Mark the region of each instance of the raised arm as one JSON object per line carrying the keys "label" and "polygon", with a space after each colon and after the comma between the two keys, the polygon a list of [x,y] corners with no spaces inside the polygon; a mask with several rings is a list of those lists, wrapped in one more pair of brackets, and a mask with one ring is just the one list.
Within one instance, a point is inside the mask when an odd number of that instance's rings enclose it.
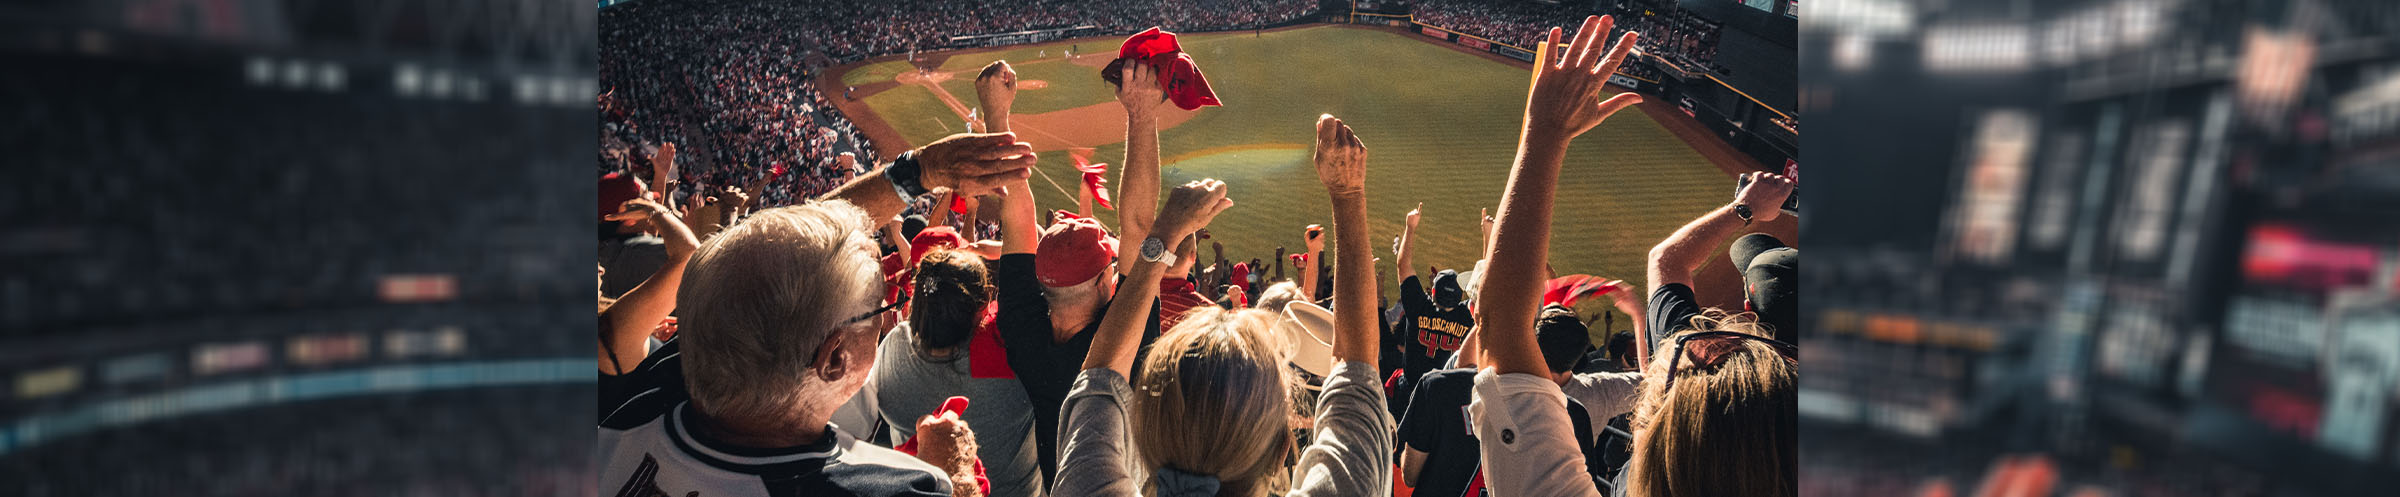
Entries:
{"label": "raised arm", "polygon": [[992,62],[982,69],[975,81],[975,87],[979,101],[978,105],[986,125],[986,132],[995,133],[1010,132],[1010,118],[1017,81],[1017,74],[1005,60]]}
{"label": "raised arm", "polygon": [[676,308],[676,296],[686,263],[696,250],[699,242],[694,233],[662,205],[645,199],[633,199],[623,203],[620,212],[604,218],[611,221],[641,220],[651,223],[665,240],[667,259],[650,277],[626,293],[600,316],[609,326],[610,334],[602,337],[600,367],[609,374],[623,374],[641,362],[648,353],[644,338]]}
{"label": "raised arm", "polygon": [[[1127,112],[1127,136],[1124,161],[1117,187],[1118,236],[1120,240],[1137,241],[1147,237],[1157,216],[1152,208],[1156,203],[1161,185],[1157,119],[1168,103],[1155,68],[1138,62],[1126,64],[1121,68],[1117,99]],[[1120,250],[1119,268],[1130,267],[1139,256],[1138,251]]]}
{"label": "raised arm", "polygon": [[1319,176],[1331,196],[1339,261],[1334,290],[1335,339],[1332,354],[1337,361],[1375,364],[1379,361],[1374,300],[1375,285],[1372,264],[1366,263],[1372,256],[1366,210],[1365,173],[1367,150],[1349,127],[1329,114],[1319,118],[1313,159]]}
{"label": "raised arm", "polygon": [[[1670,283],[1690,284],[1693,272],[1706,260],[1753,222],[1770,221],[1780,216],[1780,207],[1793,189],[1793,183],[1779,174],[1753,172],[1744,174],[1750,182],[1737,193],[1735,202],[1712,210],[1682,227],[1651,250],[1649,254],[1648,275],[1652,292]],[[1751,213],[1751,220],[1742,219],[1738,211],[1747,208]]]}
{"label": "raised arm", "polygon": [[659,194],[658,200],[662,206],[673,207],[674,192],[679,184],[679,178],[675,159],[677,150],[672,142],[662,144],[652,156],[652,175],[651,190]]}
{"label": "raised arm", "polygon": [[1319,225],[1311,224],[1304,229],[1304,246],[1303,259],[1300,265],[1301,282],[1299,282],[1306,300],[1313,301],[1318,299],[1318,287],[1324,247],[1323,228]]}
{"label": "raised arm", "polygon": [[913,191],[922,192],[944,188],[970,196],[989,194],[1009,184],[1025,182],[1036,159],[1030,144],[1017,141],[1013,133],[955,134],[907,153],[913,156],[914,165],[896,162],[878,168],[872,173],[859,176],[832,191],[819,196],[816,200],[844,200],[860,207],[873,219],[886,219],[898,215],[906,209],[908,200],[895,187],[895,181],[905,182]]}
{"label": "raised arm", "polygon": [[[1646,364],[1650,353],[1650,343],[1648,331],[1647,316],[1645,309],[1646,301],[1632,284],[1618,281],[1618,290],[1612,293],[1614,306],[1620,311],[1628,315],[1632,322],[1634,336],[1641,339],[1634,340],[1636,361],[1632,364]],[[1614,334],[1613,330],[1608,332]]]}
{"label": "raised arm", "polygon": [[1411,210],[1405,215],[1403,230],[1395,246],[1397,274],[1397,281],[1404,282],[1408,279],[1418,275],[1413,268],[1414,244],[1415,239],[1414,233],[1421,216],[1422,203],[1420,202],[1417,208]]}
{"label": "raised arm", "polygon": [[1549,373],[1533,337],[1535,315],[1541,305],[1555,185],[1570,140],[1594,127],[1615,112],[1639,102],[1640,96],[1628,92],[1600,101],[1599,92],[1632,47],[1636,34],[1630,31],[1604,53],[1601,39],[1614,23],[1607,17],[1591,17],[1583,24],[1573,45],[1562,51],[1556,49],[1561,31],[1553,27],[1535,66],[1517,155],[1484,257],[1490,262],[1481,278],[1478,318],[1486,364],[1501,374],[1519,373],[1546,377]]}
{"label": "raised arm", "polygon": [[[1180,245],[1183,239],[1205,225],[1219,213],[1233,205],[1233,200],[1226,198],[1225,184],[1213,179],[1202,179],[1175,189],[1165,205],[1161,207],[1153,237],[1160,242],[1162,250]],[[1129,379],[1142,334],[1153,305],[1110,305],[1094,337],[1081,369],[1107,368]],[[1170,265],[1141,258],[1139,248],[1127,250],[1134,253],[1133,265],[1128,269],[1115,297],[1115,302],[1149,302],[1157,297],[1159,283]]]}

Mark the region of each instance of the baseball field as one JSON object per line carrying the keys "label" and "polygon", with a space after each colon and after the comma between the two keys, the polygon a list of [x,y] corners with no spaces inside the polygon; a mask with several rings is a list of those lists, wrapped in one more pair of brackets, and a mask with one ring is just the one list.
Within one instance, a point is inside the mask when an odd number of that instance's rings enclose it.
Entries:
{"label": "baseball field", "polygon": [[[1417,264],[1465,270],[1479,257],[1478,209],[1497,207],[1515,151],[1529,77],[1527,66],[1464,51],[1400,32],[1342,26],[1318,26],[1266,31],[1182,35],[1181,47],[1197,61],[1224,105],[1186,112],[1173,108],[1161,122],[1162,174],[1168,186],[1209,176],[1224,181],[1237,204],[1209,228],[1231,259],[1272,259],[1278,246],[1299,250],[1304,225],[1330,223],[1329,203],[1308,159],[1315,118],[1328,112],[1347,121],[1370,149],[1368,195],[1380,271],[1391,274],[1391,239],[1399,234],[1405,212],[1423,202]],[[1098,72],[1115,54],[1117,37],[948,53],[918,54],[919,72],[906,60],[869,61],[825,74],[829,97],[852,85],[856,101],[843,104],[864,127],[887,126],[911,147],[964,130],[965,113],[977,103],[971,82],[979,69],[993,60],[1008,60],[1020,74],[1012,127],[1042,155],[1032,184],[1043,209],[1073,209],[1077,177],[1068,151],[1088,148],[1095,163],[1123,163],[1124,113]],[[1559,182],[1550,261],[1557,274],[1588,274],[1640,282],[1647,250],[1689,220],[1732,199],[1732,172],[1754,166],[1705,155],[1688,141],[1711,139],[1656,120],[1688,118],[1653,100],[1640,111],[1621,112],[1574,143]],[[1702,271],[1703,302],[1739,308],[1738,279],[1721,256]],[[1630,329],[1621,315],[1616,329]]]}

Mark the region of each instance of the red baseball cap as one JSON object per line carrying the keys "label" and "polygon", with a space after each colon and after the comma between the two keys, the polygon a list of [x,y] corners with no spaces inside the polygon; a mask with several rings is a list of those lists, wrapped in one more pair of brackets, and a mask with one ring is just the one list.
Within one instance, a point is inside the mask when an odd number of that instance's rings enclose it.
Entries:
{"label": "red baseball cap", "polygon": [[1047,287],[1068,287],[1087,282],[1100,275],[1118,257],[1118,241],[1096,220],[1058,210],[1052,224],[1044,230],[1037,249],[1036,278]]}
{"label": "red baseball cap", "polygon": [[623,204],[627,201],[642,197],[643,188],[634,177],[623,172],[615,172],[603,176],[598,183],[599,216],[603,218],[620,211]]}
{"label": "red baseball cap", "polygon": [[1122,85],[1118,72],[1128,60],[1137,60],[1156,68],[1166,94],[1180,109],[1195,110],[1203,106],[1222,106],[1191,57],[1180,50],[1174,34],[1154,27],[1128,38],[1121,47],[1118,58],[1101,71],[1103,79],[1114,85]]}
{"label": "red baseball cap", "polygon": [[936,248],[959,248],[967,245],[966,240],[951,226],[944,225],[926,228],[910,241],[911,249],[908,262],[910,267],[921,261],[925,254]]}

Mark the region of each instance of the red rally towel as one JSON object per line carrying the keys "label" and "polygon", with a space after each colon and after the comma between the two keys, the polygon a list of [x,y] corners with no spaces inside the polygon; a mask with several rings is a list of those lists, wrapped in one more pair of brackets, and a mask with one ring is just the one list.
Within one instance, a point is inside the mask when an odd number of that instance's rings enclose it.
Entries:
{"label": "red rally towel", "polygon": [[1090,193],[1098,207],[1112,209],[1114,208],[1107,189],[1105,175],[1109,164],[1103,163],[1094,164],[1089,162],[1088,157],[1091,149],[1077,149],[1075,153],[1070,154],[1075,164],[1076,169],[1082,173],[1082,185],[1086,192]]}
{"label": "red rally towel", "polygon": [[1203,106],[1222,106],[1191,57],[1181,51],[1174,34],[1154,27],[1128,38],[1120,48],[1119,57],[1102,70],[1102,78],[1113,85],[1122,85],[1118,72],[1127,60],[1138,60],[1157,69],[1166,94],[1180,109],[1195,110]]}

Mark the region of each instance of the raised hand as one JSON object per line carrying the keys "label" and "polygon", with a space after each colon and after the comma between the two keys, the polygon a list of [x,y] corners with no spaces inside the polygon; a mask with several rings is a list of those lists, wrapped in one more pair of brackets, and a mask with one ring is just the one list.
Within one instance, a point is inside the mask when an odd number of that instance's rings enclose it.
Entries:
{"label": "raised hand", "polygon": [[1234,204],[1233,200],[1226,197],[1227,191],[1223,182],[1213,179],[1201,179],[1186,184],[1171,191],[1153,226],[1153,237],[1174,243],[1204,227],[1217,215]]}
{"label": "raised hand", "polygon": [[1304,228],[1304,237],[1307,253],[1314,254],[1322,252],[1324,245],[1323,226],[1316,224],[1311,224]]}
{"label": "raised hand", "polygon": [[654,175],[654,188],[664,188],[663,184],[678,177],[676,170],[676,147],[672,142],[662,144],[652,156],[652,164]]}
{"label": "raised hand", "polygon": [[1012,107],[1017,85],[1017,74],[1006,61],[995,61],[982,69],[975,81],[975,90],[982,105],[993,111],[1006,111]]}
{"label": "raised hand", "polygon": [[1764,172],[1751,172],[1744,175],[1749,178],[1749,183],[1736,194],[1737,202],[1750,207],[1754,222],[1772,221],[1780,216],[1782,206],[1795,188],[1795,183],[1782,175]]}
{"label": "raised hand", "polygon": [[647,199],[636,198],[628,200],[621,204],[619,212],[605,216],[604,220],[615,221],[647,221],[665,241],[665,251],[670,258],[677,260],[685,260],[697,250],[698,240],[694,234],[677,216],[662,205]]}
{"label": "raised hand", "polygon": [[1156,68],[1137,61],[1129,61],[1120,68],[1120,83],[1116,92],[1118,102],[1126,108],[1129,116],[1137,119],[1154,118],[1157,110],[1164,106],[1167,100]]}
{"label": "raised hand", "polygon": [[1540,61],[1534,65],[1532,89],[1529,94],[1525,117],[1525,135],[1528,140],[1539,138],[1553,145],[1560,145],[1593,128],[1612,114],[1641,101],[1641,97],[1633,93],[1620,93],[1604,101],[1594,102],[1608,80],[1630,53],[1638,37],[1638,32],[1628,31],[1612,46],[1602,49],[1602,39],[1613,27],[1614,21],[1612,16],[1595,16],[1586,18],[1572,43],[1563,50],[1558,48],[1562,30],[1553,27],[1539,50]]}
{"label": "raised hand", "polygon": [[990,134],[955,134],[927,145],[918,151],[921,184],[928,188],[948,188],[959,194],[973,196],[997,193],[1000,187],[1029,176],[1037,157],[1029,143],[1017,141],[1014,133],[994,133]]}
{"label": "raised hand", "polygon": [[1406,228],[1412,231],[1419,225],[1421,217],[1422,202],[1419,202],[1416,207],[1406,214],[1404,220]]}
{"label": "raised hand", "polygon": [[1480,211],[1480,233],[1483,238],[1488,240],[1492,229],[1495,223],[1495,219],[1490,213],[1488,208],[1482,208]]}
{"label": "raised hand", "polygon": [[1364,195],[1365,187],[1365,164],[1368,150],[1348,126],[1339,119],[1324,113],[1318,121],[1313,159],[1318,175],[1330,194],[1336,197]]}

